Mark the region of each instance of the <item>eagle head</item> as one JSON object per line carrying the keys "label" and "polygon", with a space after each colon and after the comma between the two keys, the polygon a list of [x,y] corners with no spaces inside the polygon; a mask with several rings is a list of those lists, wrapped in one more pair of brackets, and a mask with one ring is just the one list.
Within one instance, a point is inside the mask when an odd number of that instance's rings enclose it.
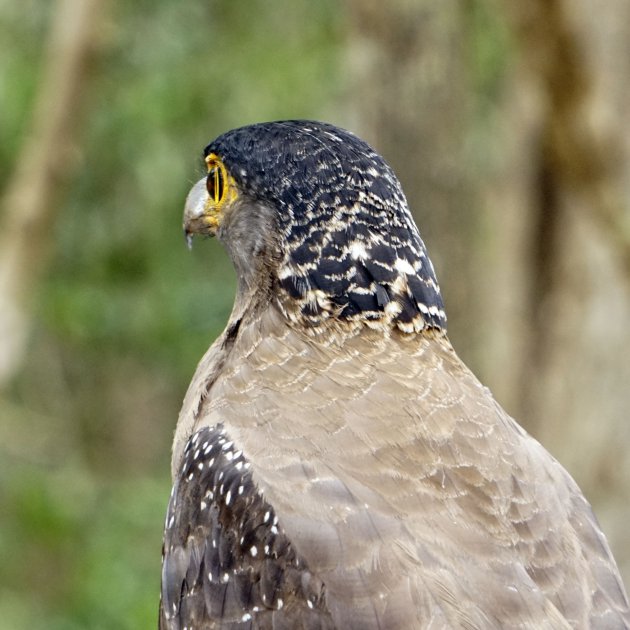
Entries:
{"label": "eagle head", "polygon": [[407,334],[429,328],[446,330],[446,317],[435,273],[399,182],[389,164],[365,142],[349,132],[328,124],[311,121],[281,121],[251,125],[230,131],[211,142],[203,151],[208,174],[194,185],[187,198],[184,216],[184,230],[190,244],[193,233],[215,236],[226,246],[239,276],[239,291],[257,292],[273,300],[290,319],[315,327],[329,320],[360,322],[372,327],[395,326]]}

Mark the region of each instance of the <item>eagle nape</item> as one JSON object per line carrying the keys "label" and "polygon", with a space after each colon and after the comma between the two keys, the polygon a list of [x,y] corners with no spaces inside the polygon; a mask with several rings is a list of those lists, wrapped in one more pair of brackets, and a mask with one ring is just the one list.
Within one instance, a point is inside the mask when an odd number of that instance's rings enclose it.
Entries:
{"label": "eagle nape", "polygon": [[194,234],[216,235],[231,256],[239,282],[233,311],[224,331],[201,359],[183,403],[174,437],[172,465],[173,488],[165,522],[159,623],[161,628],[413,629],[428,628],[630,628],[629,602],[615,561],[588,502],[572,478],[548,452],[507,415],[454,352],[446,333],[447,320],[436,275],[395,174],[379,154],[350,132],[315,121],[282,121],[237,128],[218,137],[203,151],[208,174],[194,185],[185,204],[184,229],[189,245]]}

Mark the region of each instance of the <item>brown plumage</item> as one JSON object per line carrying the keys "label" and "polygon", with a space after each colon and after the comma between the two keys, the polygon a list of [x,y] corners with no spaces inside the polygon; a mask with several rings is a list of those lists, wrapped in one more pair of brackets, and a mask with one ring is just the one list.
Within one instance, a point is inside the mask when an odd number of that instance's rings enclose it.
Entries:
{"label": "brown plumage", "polygon": [[232,257],[240,280],[236,302],[226,330],[201,360],[184,402],[175,437],[173,453],[173,492],[166,517],[160,622],[161,628],[630,628],[628,601],[610,550],[587,501],[564,468],[505,413],[456,355],[445,334],[446,321],[435,275],[397,180],[380,156],[352,134],[321,123],[297,121],[259,125],[228,132],[206,148],[209,176],[193,187],[186,206],[185,232],[218,235]]}

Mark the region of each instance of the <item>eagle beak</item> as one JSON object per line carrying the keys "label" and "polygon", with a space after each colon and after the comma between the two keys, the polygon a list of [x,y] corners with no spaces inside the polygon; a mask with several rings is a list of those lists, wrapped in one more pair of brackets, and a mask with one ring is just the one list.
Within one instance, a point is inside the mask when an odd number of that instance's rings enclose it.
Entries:
{"label": "eagle beak", "polygon": [[208,212],[208,194],[206,188],[206,178],[201,178],[191,189],[186,200],[183,221],[183,229],[186,242],[189,249],[191,249],[194,234],[204,234],[213,236],[216,230],[218,223],[216,217]]}

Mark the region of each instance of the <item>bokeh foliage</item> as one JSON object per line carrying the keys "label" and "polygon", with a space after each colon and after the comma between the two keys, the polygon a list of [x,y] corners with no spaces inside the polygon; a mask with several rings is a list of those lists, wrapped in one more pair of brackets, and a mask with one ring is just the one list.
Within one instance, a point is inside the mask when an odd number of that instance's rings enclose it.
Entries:
{"label": "bokeh foliage", "polygon": [[[233,300],[234,276],[227,257],[216,243],[197,242],[192,254],[186,250],[181,232],[181,212],[188,187],[202,172],[201,150],[208,141],[226,129],[255,121],[291,117],[334,118],[340,89],[340,42],[343,35],[343,16],[335,2],[194,1],[145,0],[109,3],[100,31],[100,53],[89,78],[89,96],[75,178],[65,194],[58,222],[52,227],[53,255],[36,299],[35,329],[25,367],[0,406],[0,627],[13,628],[153,628],[157,619],[162,521],[170,488],[169,473],[170,442],[180,402],[197,361],[226,321]],[[0,1],[0,135],[0,184],[6,185],[25,134],[41,71],[42,44],[56,3]]]}

